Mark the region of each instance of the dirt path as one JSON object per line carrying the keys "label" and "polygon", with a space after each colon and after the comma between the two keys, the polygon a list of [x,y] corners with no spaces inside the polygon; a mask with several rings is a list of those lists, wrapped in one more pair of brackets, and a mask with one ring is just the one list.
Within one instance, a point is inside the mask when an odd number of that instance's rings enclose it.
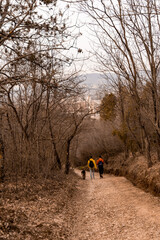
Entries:
{"label": "dirt path", "polygon": [[[80,180],[78,184],[78,191],[71,204],[72,206],[70,210],[70,216],[72,223],[71,227],[72,231],[69,240],[135,240],[152,240],[150,239],[159,240],[160,238],[160,199],[142,191],[132,185],[129,181],[122,177],[116,177],[109,175],[104,175],[104,179],[100,179],[97,172],[94,180],[90,180],[88,172],[87,174],[86,180]],[[77,174],[81,173],[76,170]]]}

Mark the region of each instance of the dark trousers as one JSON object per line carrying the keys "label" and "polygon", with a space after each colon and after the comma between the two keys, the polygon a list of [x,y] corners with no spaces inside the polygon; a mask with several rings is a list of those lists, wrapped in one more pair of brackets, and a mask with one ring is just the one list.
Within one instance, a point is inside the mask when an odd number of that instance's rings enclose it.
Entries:
{"label": "dark trousers", "polygon": [[99,175],[102,176],[103,172],[103,165],[100,165],[99,168]]}

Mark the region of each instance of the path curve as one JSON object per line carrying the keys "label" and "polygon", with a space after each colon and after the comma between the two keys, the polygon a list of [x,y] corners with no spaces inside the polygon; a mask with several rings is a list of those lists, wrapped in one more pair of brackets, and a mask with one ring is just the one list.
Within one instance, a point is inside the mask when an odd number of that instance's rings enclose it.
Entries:
{"label": "path curve", "polygon": [[[70,224],[71,234],[68,240],[141,240],[152,240],[150,239],[159,240],[160,238],[160,199],[142,191],[142,190],[135,187],[127,180],[123,177],[116,177],[112,175],[104,175],[104,179],[100,179],[98,173],[95,174],[95,180],[91,180],[89,177],[89,173],[87,171],[86,180],[80,180],[77,187],[78,189],[77,193],[73,198],[70,204],[70,218],[72,223]],[[80,170],[75,170],[76,173],[80,175]]]}

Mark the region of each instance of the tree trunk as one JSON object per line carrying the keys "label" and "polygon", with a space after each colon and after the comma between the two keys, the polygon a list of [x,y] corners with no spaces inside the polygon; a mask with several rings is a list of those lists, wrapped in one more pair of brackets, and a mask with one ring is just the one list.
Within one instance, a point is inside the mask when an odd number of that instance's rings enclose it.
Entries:
{"label": "tree trunk", "polygon": [[125,152],[125,159],[127,159],[129,155],[128,147],[125,145],[124,154]]}
{"label": "tree trunk", "polygon": [[57,163],[59,169],[61,170],[62,166],[61,167],[61,162],[57,151],[55,145],[55,143],[53,143],[54,149],[54,156]]}
{"label": "tree trunk", "polygon": [[145,142],[145,150],[148,163],[148,166],[149,168],[152,167],[153,164],[151,160],[150,149],[150,143],[147,137],[146,136],[144,140]]}
{"label": "tree trunk", "polygon": [[69,161],[70,153],[70,145],[71,141],[69,139],[67,142],[67,153],[65,167],[65,174],[69,174],[70,164],[70,159]]}
{"label": "tree trunk", "polygon": [[5,176],[5,169],[4,171],[5,167],[5,159],[4,148],[4,144],[1,133],[0,136],[0,181],[3,182],[4,182]]}
{"label": "tree trunk", "polygon": [[142,121],[140,113],[139,116],[139,123],[142,130],[142,136],[145,136],[143,137],[145,138],[142,137],[142,141],[144,145],[145,154],[148,162],[148,167],[151,167],[153,164],[151,160],[151,156],[150,151],[151,150],[150,147],[150,143],[146,129],[144,123]]}
{"label": "tree trunk", "polygon": [[5,157],[4,148],[4,144],[2,136],[2,115],[0,112],[0,181],[3,182],[4,182],[5,176]]}
{"label": "tree trunk", "polygon": [[49,112],[48,114],[49,128],[52,141],[53,148],[54,152],[54,156],[57,163],[59,169],[63,168],[62,167],[61,164],[61,161],[58,154],[56,144],[54,138],[54,134],[52,129],[50,117]]}
{"label": "tree trunk", "polygon": [[160,136],[157,132],[156,143],[157,156],[159,162],[160,160]]}

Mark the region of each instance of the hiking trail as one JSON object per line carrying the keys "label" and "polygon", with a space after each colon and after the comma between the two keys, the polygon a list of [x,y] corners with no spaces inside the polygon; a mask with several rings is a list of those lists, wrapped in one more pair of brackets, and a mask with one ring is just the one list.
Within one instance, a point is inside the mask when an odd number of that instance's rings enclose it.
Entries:
{"label": "hiking trail", "polygon": [[[103,179],[100,179],[98,173],[95,173],[95,179],[90,180],[89,171],[86,174],[86,180],[79,180],[77,187],[78,189],[70,204],[68,216],[70,219],[70,226],[71,232],[69,240],[141,240],[152,240],[150,239],[159,240],[160,238],[160,199],[132,185],[128,180],[123,177],[116,177],[112,175],[105,175],[104,173]],[[74,171],[79,175],[80,175],[79,169]]]}

